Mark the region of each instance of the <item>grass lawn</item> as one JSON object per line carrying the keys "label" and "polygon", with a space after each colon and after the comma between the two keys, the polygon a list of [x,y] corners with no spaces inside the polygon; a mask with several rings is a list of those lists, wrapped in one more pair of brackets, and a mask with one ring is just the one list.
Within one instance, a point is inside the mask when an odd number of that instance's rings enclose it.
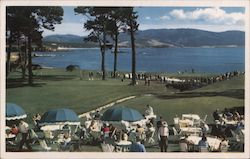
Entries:
{"label": "grass lawn", "polygon": [[[132,95],[136,95],[138,97],[120,104],[125,105],[137,109],[143,113],[146,104],[149,104],[153,106],[155,113],[162,116],[170,123],[175,115],[180,115],[183,113],[196,113],[203,117],[208,114],[208,121],[211,122],[211,114],[217,107],[221,110],[226,107],[243,106],[244,104],[244,76],[236,77],[230,80],[215,83],[202,88],[190,91],[173,93],[173,90],[167,90],[163,84],[152,82],[151,86],[144,86],[144,82],[140,81],[138,86],[129,86],[130,79],[123,82],[118,79],[109,78],[105,81],[100,80],[100,79],[88,80],[86,76],[88,72],[84,70],[84,78],[80,80],[79,75],[79,71],[67,72],[62,69],[42,69],[33,73],[36,75],[34,87],[29,86],[24,82],[20,82],[20,74],[16,73],[11,74],[8,80],[8,87],[6,91],[6,98],[7,102],[17,103],[24,108],[30,119],[36,112],[41,114],[52,108],[69,107],[79,114],[94,109],[118,99]],[[153,94],[150,96],[144,94],[146,94]]]}
{"label": "grass lawn", "polygon": [[35,113],[43,113],[48,110],[52,108],[67,107],[72,109],[78,113],[82,113],[93,109],[118,99],[132,95],[138,95],[146,93],[162,93],[167,92],[163,85],[153,84],[152,87],[148,87],[141,84],[135,87],[129,85],[129,80],[123,81],[109,78],[108,80],[104,81],[98,79],[90,80],[86,79],[80,80],[76,73],[77,72],[66,72],[62,70],[42,70],[43,71],[41,76],[37,76],[35,80],[35,84],[33,87],[29,86],[25,83],[21,83],[19,79],[18,80],[19,75],[17,74],[11,75],[9,79],[8,87],[6,91],[6,96],[7,102],[11,102],[16,103],[22,106],[26,111],[28,115],[32,115]]}

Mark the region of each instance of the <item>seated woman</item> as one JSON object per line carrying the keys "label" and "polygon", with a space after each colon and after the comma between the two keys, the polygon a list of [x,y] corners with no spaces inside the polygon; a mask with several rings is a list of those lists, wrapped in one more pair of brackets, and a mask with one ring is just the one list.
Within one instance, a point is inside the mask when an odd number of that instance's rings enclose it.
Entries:
{"label": "seated woman", "polygon": [[137,124],[137,128],[136,131],[137,135],[140,139],[141,140],[143,141],[145,138],[145,131],[143,127],[141,125]]}
{"label": "seated woman", "polygon": [[15,125],[13,125],[11,129],[11,133],[15,135],[17,135],[19,132],[19,130],[17,126]]}
{"label": "seated woman", "polygon": [[104,141],[108,138],[109,138],[110,129],[108,125],[109,124],[104,124],[103,128],[102,129],[103,137],[103,141]]}
{"label": "seated woman", "polygon": [[92,120],[90,125],[89,128],[90,131],[98,131],[98,126],[96,121],[94,120]]}
{"label": "seated woman", "polygon": [[122,135],[122,141],[128,141],[128,137],[127,133],[123,132]]}

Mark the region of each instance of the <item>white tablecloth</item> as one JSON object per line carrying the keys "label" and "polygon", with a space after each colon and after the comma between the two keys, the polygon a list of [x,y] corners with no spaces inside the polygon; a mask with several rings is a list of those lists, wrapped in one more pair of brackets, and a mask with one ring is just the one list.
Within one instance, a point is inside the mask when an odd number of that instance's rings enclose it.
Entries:
{"label": "white tablecloth", "polygon": [[43,131],[50,131],[61,130],[63,126],[61,125],[44,125],[46,126],[42,126],[41,129]]}
{"label": "white tablecloth", "polygon": [[120,142],[115,142],[116,145],[121,146],[128,146],[132,144],[132,142],[130,141],[118,141]]}
{"label": "white tablecloth", "polygon": [[201,128],[195,127],[183,127],[181,128],[180,129],[182,134],[197,134],[201,133],[202,129],[201,131]]}

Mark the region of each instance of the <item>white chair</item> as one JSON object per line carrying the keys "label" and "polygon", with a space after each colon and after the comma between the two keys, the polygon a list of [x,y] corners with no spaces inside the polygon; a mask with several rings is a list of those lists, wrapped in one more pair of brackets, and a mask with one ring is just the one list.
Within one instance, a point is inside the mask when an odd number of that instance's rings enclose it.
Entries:
{"label": "white chair", "polygon": [[103,152],[113,152],[114,150],[114,146],[111,146],[113,145],[101,143],[101,147]]}
{"label": "white chair", "polygon": [[173,130],[174,135],[179,135],[176,129],[175,128],[175,127],[172,128]]}
{"label": "white chair", "polygon": [[207,119],[207,116],[206,114],[203,120],[205,123]]}
{"label": "white chair", "polygon": [[220,151],[223,152],[228,152],[228,147],[221,147]]}
{"label": "white chair", "polygon": [[239,135],[234,132],[235,131],[230,130],[234,140],[237,142],[240,142],[240,138]]}
{"label": "white chair", "polygon": [[188,147],[187,143],[182,142],[184,143],[179,143],[181,153],[182,152],[187,152],[188,151]]}
{"label": "white chair", "polygon": [[208,148],[203,146],[199,147],[199,152],[209,152]]}

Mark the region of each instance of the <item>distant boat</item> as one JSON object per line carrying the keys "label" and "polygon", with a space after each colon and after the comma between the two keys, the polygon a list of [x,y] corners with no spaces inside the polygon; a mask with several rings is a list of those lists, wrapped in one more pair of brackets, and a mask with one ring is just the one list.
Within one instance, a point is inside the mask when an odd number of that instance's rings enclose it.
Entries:
{"label": "distant boat", "polygon": [[55,57],[57,55],[53,54],[38,54],[34,53],[33,56],[34,57]]}
{"label": "distant boat", "polygon": [[[117,53],[128,53],[124,50],[118,49]],[[114,53],[115,50],[113,49],[112,48],[111,53]]]}

